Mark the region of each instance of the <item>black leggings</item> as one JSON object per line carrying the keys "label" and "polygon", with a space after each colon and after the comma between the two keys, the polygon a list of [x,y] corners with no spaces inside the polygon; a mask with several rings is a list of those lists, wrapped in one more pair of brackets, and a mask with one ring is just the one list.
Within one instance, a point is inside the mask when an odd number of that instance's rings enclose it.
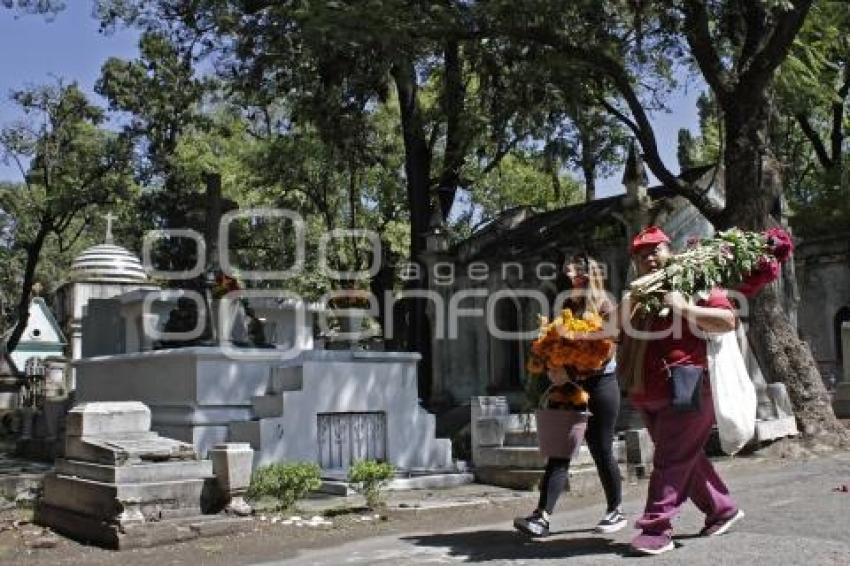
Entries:
{"label": "black leggings", "polygon": [[[620,506],[622,497],[620,472],[613,451],[613,442],[620,402],[620,392],[617,380],[613,373],[588,378],[582,382],[582,386],[589,394],[588,408],[591,413],[588,422],[585,439],[593,459],[606,496],[608,511],[613,511]],[[560,495],[566,486],[568,478],[569,459],[549,458],[541,481],[538,508],[551,514]]]}

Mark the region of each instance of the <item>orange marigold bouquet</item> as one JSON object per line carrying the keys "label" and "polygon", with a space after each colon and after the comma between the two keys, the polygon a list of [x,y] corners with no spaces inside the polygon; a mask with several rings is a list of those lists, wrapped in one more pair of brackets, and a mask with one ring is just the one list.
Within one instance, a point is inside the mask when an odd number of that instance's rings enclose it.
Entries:
{"label": "orange marigold bouquet", "polygon": [[566,367],[579,374],[601,370],[613,351],[613,341],[601,336],[605,320],[597,313],[589,313],[577,318],[570,309],[564,309],[560,315],[550,322],[546,317],[541,317],[539,336],[531,345],[531,355],[527,367],[529,373],[542,374],[548,369]]}
{"label": "orange marigold bouquet", "polygon": [[[543,374],[548,369],[566,368],[568,375],[573,379],[602,369],[613,350],[613,341],[603,335],[604,321],[600,315],[591,312],[577,318],[570,309],[565,309],[552,322],[542,317],[538,338],[532,344],[528,370],[533,374]],[[574,458],[579,450],[587,425],[589,394],[575,381],[571,379],[564,383],[550,386],[539,401],[535,415],[540,452],[546,457]]]}

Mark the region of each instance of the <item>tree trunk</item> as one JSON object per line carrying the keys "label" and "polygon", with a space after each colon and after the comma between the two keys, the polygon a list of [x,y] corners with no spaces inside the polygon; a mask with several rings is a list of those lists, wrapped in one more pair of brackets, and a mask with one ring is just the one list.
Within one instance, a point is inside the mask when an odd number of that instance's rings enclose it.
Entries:
{"label": "tree trunk", "polygon": [[581,129],[581,167],[585,181],[586,191],[585,202],[590,202],[596,199],[595,171],[596,165],[596,161],[593,154],[592,147],[591,133],[586,131],[586,127]]}
{"label": "tree trunk", "polygon": [[29,314],[30,296],[35,279],[35,272],[45,240],[50,231],[50,222],[42,221],[34,240],[27,247],[27,260],[22,284],[21,295],[17,307],[18,319],[6,344],[6,351],[11,352],[16,348],[28,323]]}
{"label": "tree trunk", "polygon": [[444,221],[448,220],[460,180],[460,176],[467,144],[467,134],[462,122],[462,115],[464,108],[465,88],[462,75],[462,64],[460,56],[460,43],[456,40],[448,40],[446,44],[444,55],[445,79],[442,104],[446,119],[446,139],[443,163],[443,171],[440,177],[438,197],[440,201],[441,211]]}
{"label": "tree trunk", "polygon": [[[750,319],[749,338],[768,382],[783,382],[786,386],[801,430],[807,435],[835,442],[846,438],[846,431],[834,415],[828,394],[808,345],[800,339],[783,305],[776,283],[765,289],[750,305]],[[734,108],[725,109],[726,147],[724,155],[725,174],[726,206],[719,229],[731,226],[760,231],[777,224],[779,220],[771,215],[782,194],[782,183],[778,169],[770,158],[764,156],[764,135],[766,130],[768,103],[765,99],[754,99],[751,104],[746,104],[738,97]]]}
{"label": "tree trunk", "polygon": [[[393,66],[392,73],[397,89],[405,154],[405,168],[411,229],[410,260],[420,266],[420,273],[425,273],[425,265],[420,258],[426,248],[426,235],[431,214],[430,191],[430,173],[431,157],[425,135],[423,120],[418,98],[418,88],[413,62],[408,59],[402,59]],[[418,365],[418,380],[420,397],[427,401],[431,386],[430,334],[425,301],[421,299],[412,299],[404,303],[408,305],[407,330],[409,347],[423,357]],[[414,288],[424,288],[424,281],[420,279],[412,282]]]}
{"label": "tree trunk", "polygon": [[552,186],[554,201],[558,207],[564,204],[562,201],[562,187],[559,175],[560,164],[559,160],[554,151],[548,150],[550,151],[544,151],[544,168],[550,178]]}
{"label": "tree trunk", "polygon": [[425,249],[425,238],[431,213],[430,198],[430,163],[431,159],[424,131],[423,119],[418,98],[418,88],[413,63],[406,59],[397,63],[393,68],[393,74],[398,94],[401,123],[405,152],[405,169],[407,185],[407,193],[411,224],[411,257],[413,261],[418,261],[420,255]]}
{"label": "tree trunk", "polygon": [[830,397],[825,387],[815,361],[807,344],[799,339],[783,308],[780,296],[775,284],[765,289],[751,304],[749,337],[762,369],[769,381],[778,381],[785,384],[791,400],[796,418],[804,435],[817,438],[835,444],[848,441],[846,428],[836,419]]}

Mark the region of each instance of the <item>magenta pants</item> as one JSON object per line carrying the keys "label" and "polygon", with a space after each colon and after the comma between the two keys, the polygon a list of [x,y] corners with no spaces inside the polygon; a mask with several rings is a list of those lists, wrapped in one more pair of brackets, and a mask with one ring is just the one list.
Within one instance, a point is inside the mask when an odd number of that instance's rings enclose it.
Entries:
{"label": "magenta pants", "polygon": [[672,530],[671,520],[675,517],[686,500],[690,498],[693,502],[706,516],[706,526],[733,515],[737,510],[737,506],[725,485],[706,456],[704,451],[714,420],[714,412],[710,389],[704,386],[700,411],[677,412],[666,403],[644,405],[639,407],[649,433],[655,445],[653,468],[650,478],[645,513],[634,525],[645,533],[658,534],[669,534]]}

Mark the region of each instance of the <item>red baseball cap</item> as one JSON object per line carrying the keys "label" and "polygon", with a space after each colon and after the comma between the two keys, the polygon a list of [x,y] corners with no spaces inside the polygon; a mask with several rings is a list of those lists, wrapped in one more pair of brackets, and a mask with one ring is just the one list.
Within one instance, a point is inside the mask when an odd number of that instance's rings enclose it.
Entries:
{"label": "red baseball cap", "polygon": [[655,246],[661,243],[669,243],[670,239],[660,227],[652,225],[647,227],[635,236],[631,243],[630,253],[633,255],[637,253],[642,249],[651,246]]}

